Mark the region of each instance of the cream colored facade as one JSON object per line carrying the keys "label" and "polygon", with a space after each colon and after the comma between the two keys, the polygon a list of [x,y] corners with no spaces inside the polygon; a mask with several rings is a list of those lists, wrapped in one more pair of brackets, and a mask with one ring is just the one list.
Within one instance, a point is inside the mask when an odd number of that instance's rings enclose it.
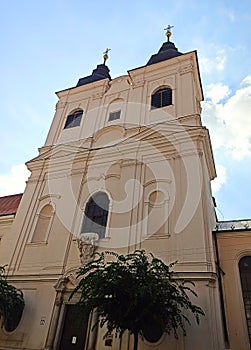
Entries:
{"label": "cream colored facade", "polygon": [[[154,345],[140,339],[139,350],[174,350],[218,350],[225,349],[217,272],[212,231],[216,225],[210,183],[216,175],[208,130],[201,124],[200,103],[203,98],[196,52],[193,51],[128,71],[128,75],[113,79],[105,78],[58,92],[58,101],[54,118],[44,146],[39,151],[39,155],[27,163],[31,174],[11,230],[2,240],[0,250],[0,264],[8,264],[9,280],[24,291],[26,305],[21,323],[14,332],[8,334],[0,329],[0,349],[63,349],[62,336],[68,305],[76,300],[69,301],[70,292],[77,285],[76,272],[81,265],[87,261],[92,250],[114,250],[124,253],[132,252],[136,249],[145,249],[168,263],[177,260],[176,271],[178,277],[190,279],[195,282],[198,298],[194,301],[203,308],[205,314],[199,326],[193,321],[185,337],[164,336]],[[86,204],[91,196],[100,191],[105,192],[109,199],[109,210],[105,236],[100,239],[91,233],[80,234]],[[132,340],[127,334],[121,339],[113,339],[110,347],[103,340],[104,329],[100,329],[96,332],[91,332],[91,324],[95,321],[93,316],[88,326],[85,344],[80,349],[87,350],[127,350],[132,348]],[[172,89],[172,103],[162,108],[151,109],[151,96],[163,86]],[[83,114],[80,125],[70,128],[65,128],[67,117],[81,108]],[[232,350],[249,349],[246,341],[239,348],[233,340]],[[110,113],[120,111],[120,119],[109,120]]]}

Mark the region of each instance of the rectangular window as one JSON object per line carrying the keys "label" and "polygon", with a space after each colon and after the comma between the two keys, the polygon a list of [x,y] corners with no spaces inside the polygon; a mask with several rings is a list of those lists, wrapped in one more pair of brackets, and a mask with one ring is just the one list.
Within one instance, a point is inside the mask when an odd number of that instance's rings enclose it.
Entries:
{"label": "rectangular window", "polygon": [[75,127],[80,125],[83,112],[82,111],[80,112],[76,112],[72,114],[67,117],[66,122],[64,128],[65,129]]}
{"label": "rectangular window", "polygon": [[115,120],[120,119],[120,117],[121,111],[119,110],[120,111],[110,112],[108,121],[112,121]]}

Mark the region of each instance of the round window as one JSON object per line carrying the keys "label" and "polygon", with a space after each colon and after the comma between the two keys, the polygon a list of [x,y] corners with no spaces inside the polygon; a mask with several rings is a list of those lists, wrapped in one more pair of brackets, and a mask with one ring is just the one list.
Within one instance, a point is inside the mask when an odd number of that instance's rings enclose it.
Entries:
{"label": "round window", "polygon": [[155,343],[158,341],[159,341],[163,334],[163,332],[159,324],[155,322],[151,323],[150,325],[150,323],[146,324],[142,332],[143,332],[143,336],[145,340],[151,343]]}

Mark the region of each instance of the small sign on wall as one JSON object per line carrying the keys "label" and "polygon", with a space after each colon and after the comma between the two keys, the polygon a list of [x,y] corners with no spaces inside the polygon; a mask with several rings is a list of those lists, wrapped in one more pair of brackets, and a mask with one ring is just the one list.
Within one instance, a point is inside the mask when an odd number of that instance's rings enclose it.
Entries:
{"label": "small sign on wall", "polygon": [[78,337],[74,336],[72,338],[72,344],[76,344],[77,340],[77,338]]}

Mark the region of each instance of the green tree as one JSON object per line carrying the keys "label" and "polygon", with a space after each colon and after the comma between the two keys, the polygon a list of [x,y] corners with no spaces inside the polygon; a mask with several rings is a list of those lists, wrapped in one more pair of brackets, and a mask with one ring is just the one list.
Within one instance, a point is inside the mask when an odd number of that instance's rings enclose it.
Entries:
{"label": "green tree", "polygon": [[13,286],[7,282],[7,277],[5,273],[5,266],[0,266],[0,318],[3,318],[3,325],[7,331],[13,331],[18,325],[21,319],[23,311],[25,304],[22,291]]}
{"label": "green tree", "polygon": [[134,337],[134,350],[137,350],[139,336],[151,341],[157,341],[161,336],[165,332],[169,333],[173,332],[175,337],[178,337],[178,328],[186,335],[185,324],[190,322],[187,316],[187,310],[191,312],[199,324],[199,317],[204,314],[203,310],[191,302],[188,293],[196,294],[188,285],[194,283],[187,281],[178,281],[171,270],[174,263],[167,265],[159,259],[150,254],[149,256],[144,250],[136,250],[134,253],[126,255],[119,255],[113,252],[95,253],[92,260],[85,266],[80,268],[79,275],[81,278],[79,284],[72,294],[80,292],[80,296],[79,305],[88,313],[95,309],[98,315],[98,323],[102,328],[106,323],[107,329],[106,337],[114,331],[116,335],[121,336],[127,329]]}

